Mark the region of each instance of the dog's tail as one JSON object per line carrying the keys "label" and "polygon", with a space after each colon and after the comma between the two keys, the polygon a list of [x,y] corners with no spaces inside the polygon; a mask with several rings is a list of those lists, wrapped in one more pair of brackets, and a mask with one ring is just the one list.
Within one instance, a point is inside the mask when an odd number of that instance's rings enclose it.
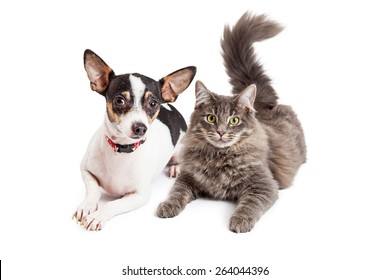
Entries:
{"label": "dog's tail", "polygon": [[257,88],[255,107],[261,106],[274,107],[277,103],[277,97],[276,93],[271,85],[271,81],[265,74],[262,66],[258,61],[254,52],[253,43],[261,41],[272,37],[278,34],[283,28],[277,23],[267,20],[265,15],[256,16],[246,12],[238,21],[234,27],[225,26],[223,37],[221,40],[222,54],[227,74],[230,78],[230,82],[233,87],[233,93],[238,94],[251,84],[255,84]]}

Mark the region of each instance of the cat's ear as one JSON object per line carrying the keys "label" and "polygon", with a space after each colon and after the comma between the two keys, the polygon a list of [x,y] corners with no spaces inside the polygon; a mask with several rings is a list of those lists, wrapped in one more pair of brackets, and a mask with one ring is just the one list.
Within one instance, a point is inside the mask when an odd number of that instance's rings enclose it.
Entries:
{"label": "cat's ear", "polygon": [[196,101],[195,108],[197,108],[201,105],[211,100],[214,100],[215,98],[213,95],[206,87],[201,81],[197,81],[195,85],[195,89]]}
{"label": "cat's ear", "polygon": [[172,73],[164,77],[159,81],[161,86],[162,97],[165,102],[173,102],[177,99],[178,95],[182,93],[191,83],[196,73],[196,67],[191,66],[189,67],[183,68]]}
{"label": "cat's ear", "polygon": [[251,111],[255,112],[254,105],[257,90],[256,85],[252,84],[253,85],[248,86],[245,90],[238,95],[237,100],[238,104],[244,107],[249,109],[249,111]]}
{"label": "cat's ear", "polygon": [[96,54],[92,50],[87,49],[84,53],[84,67],[87,73],[88,77],[90,81],[90,85],[91,89],[103,95],[108,86],[110,82],[110,78],[114,73],[112,69]]}

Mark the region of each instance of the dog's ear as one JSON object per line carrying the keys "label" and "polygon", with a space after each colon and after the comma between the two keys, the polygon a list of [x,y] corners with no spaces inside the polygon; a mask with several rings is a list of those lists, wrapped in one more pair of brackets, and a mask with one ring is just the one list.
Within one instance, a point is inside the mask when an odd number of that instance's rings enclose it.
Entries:
{"label": "dog's ear", "polygon": [[163,78],[159,81],[161,86],[162,92],[162,99],[166,102],[173,102],[177,99],[178,95],[182,93],[191,83],[196,73],[196,67],[192,66],[183,68],[172,73]]}
{"label": "dog's ear", "polygon": [[87,49],[84,53],[84,66],[88,76],[90,83],[91,89],[103,95],[104,92],[107,88],[109,84],[110,80],[110,76],[114,74],[113,70],[97,55],[91,50]]}

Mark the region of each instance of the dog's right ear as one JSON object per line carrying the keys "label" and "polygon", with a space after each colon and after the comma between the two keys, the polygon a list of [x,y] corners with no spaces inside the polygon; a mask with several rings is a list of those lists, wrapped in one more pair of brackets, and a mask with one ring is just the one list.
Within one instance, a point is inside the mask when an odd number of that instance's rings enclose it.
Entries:
{"label": "dog's right ear", "polygon": [[110,80],[110,76],[114,74],[113,70],[97,55],[91,50],[87,49],[84,53],[84,67],[87,73],[90,83],[91,89],[103,95],[109,84]]}

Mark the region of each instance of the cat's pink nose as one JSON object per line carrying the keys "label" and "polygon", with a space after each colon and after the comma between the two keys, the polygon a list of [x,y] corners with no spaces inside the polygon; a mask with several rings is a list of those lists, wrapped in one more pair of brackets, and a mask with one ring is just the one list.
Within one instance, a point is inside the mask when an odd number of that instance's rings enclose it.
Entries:
{"label": "cat's pink nose", "polygon": [[217,132],[220,136],[221,137],[227,132],[221,131],[217,131]]}

